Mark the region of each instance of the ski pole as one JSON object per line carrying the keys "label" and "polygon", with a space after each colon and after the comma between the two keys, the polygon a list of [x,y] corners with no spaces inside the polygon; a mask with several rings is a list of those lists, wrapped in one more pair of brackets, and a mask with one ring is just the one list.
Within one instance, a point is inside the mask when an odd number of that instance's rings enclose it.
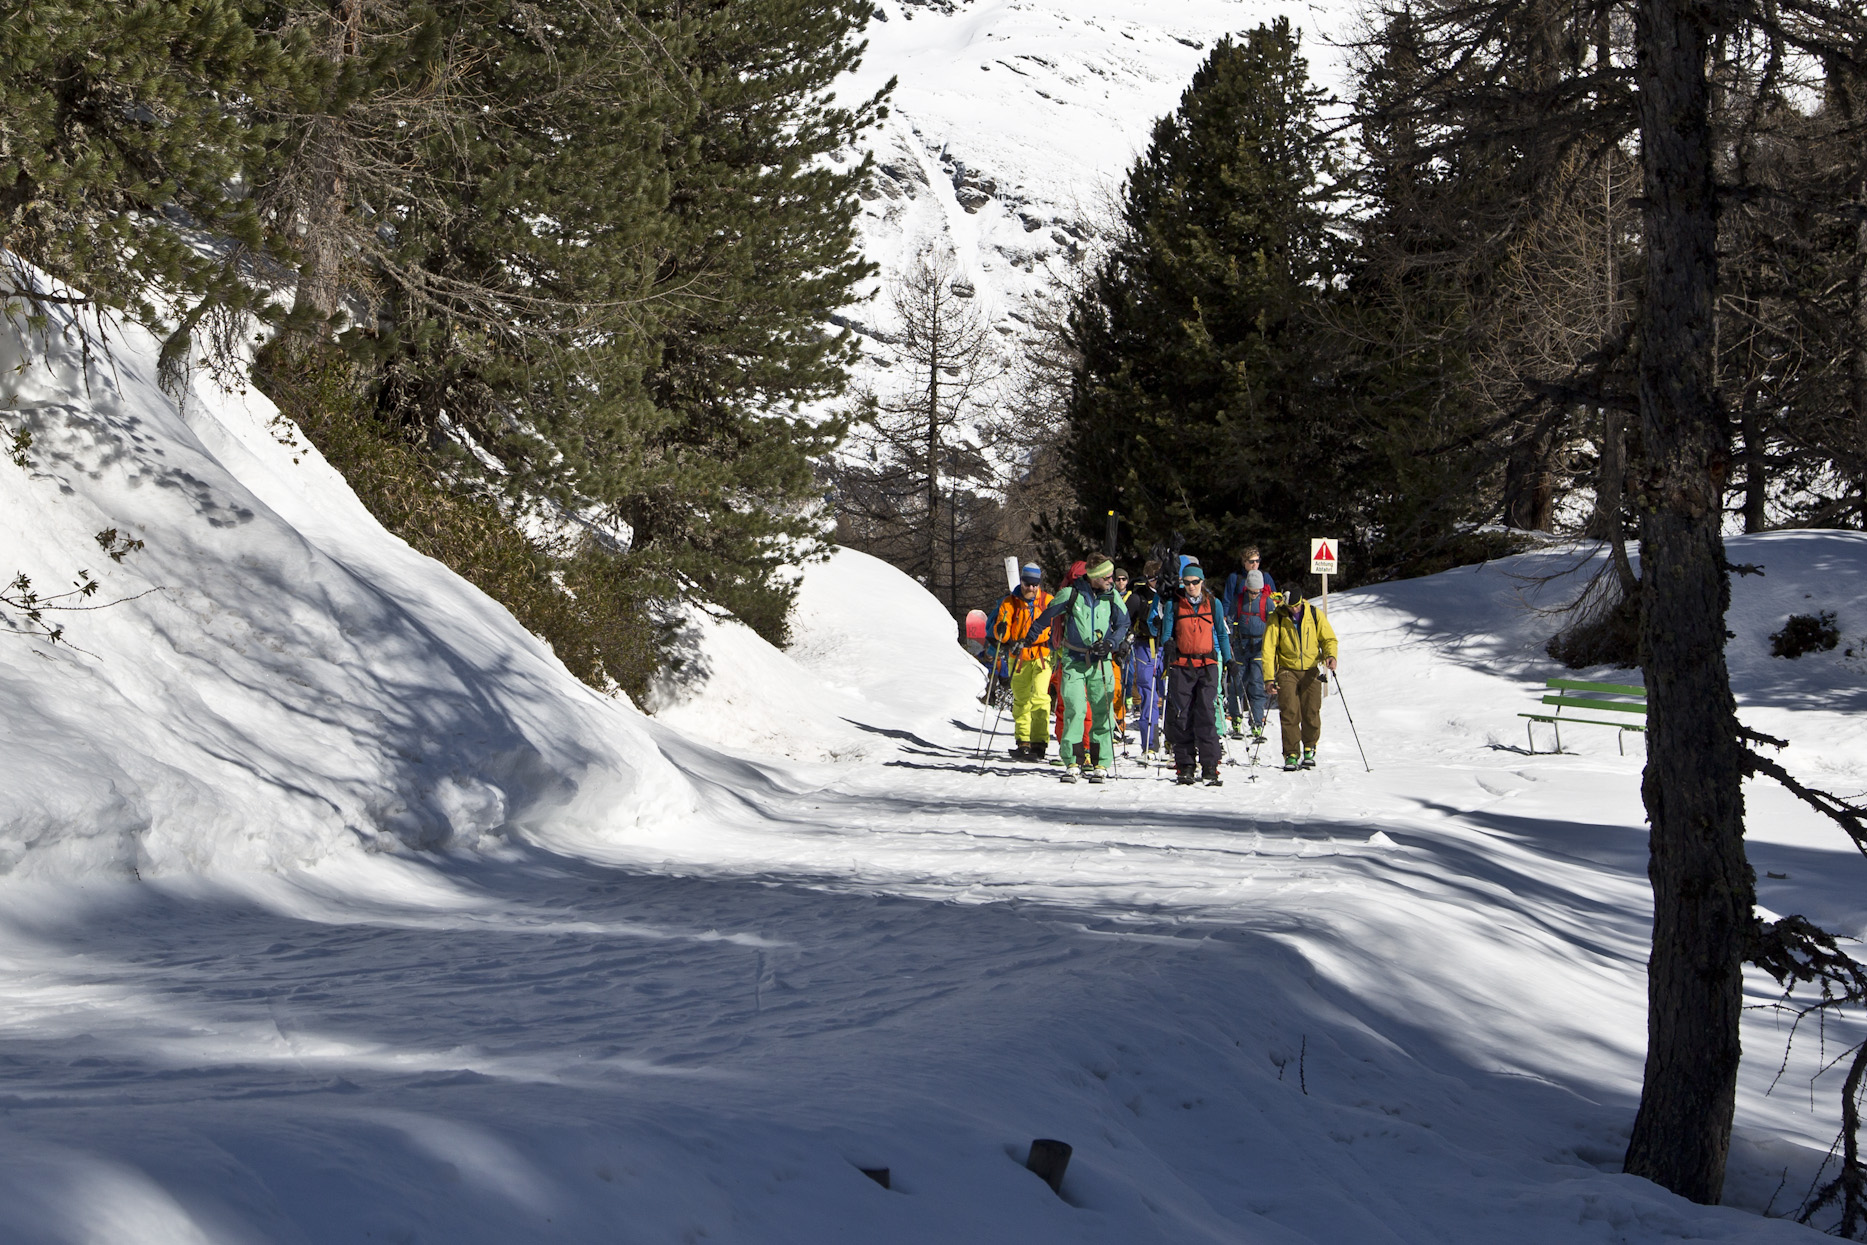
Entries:
{"label": "ski pole", "polygon": [[990,736],[985,734],[985,716],[990,710],[990,705],[982,709],[979,740],[974,752],[974,760],[980,762],[982,767],[988,744],[995,740],[1004,715],[1005,705],[1001,699],[997,707],[997,714],[994,716]]}
{"label": "ski pole", "polygon": [[[1003,642],[995,639],[993,659],[988,676],[986,692],[981,698],[982,707],[980,723],[978,730],[978,742],[975,749],[974,760],[982,760],[985,740],[984,732],[986,715],[990,712],[998,677],[998,664]],[[995,737],[997,728],[996,722],[992,731]],[[1002,716],[1002,702],[999,708]]]}
{"label": "ski pole", "polygon": [[[991,732],[985,741],[988,746],[996,741],[997,733],[1001,725],[1005,710],[1005,706],[1001,701],[998,706],[998,710],[994,718]],[[981,764],[983,767],[983,751],[981,757]]]}
{"label": "ski pole", "polygon": [[1338,671],[1330,673],[1335,674],[1335,680],[1337,687],[1337,699],[1342,704],[1358,748],[1364,762],[1364,767],[1366,771],[1371,773],[1371,767],[1367,760],[1365,751],[1362,747],[1352,716],[1346,701]]}

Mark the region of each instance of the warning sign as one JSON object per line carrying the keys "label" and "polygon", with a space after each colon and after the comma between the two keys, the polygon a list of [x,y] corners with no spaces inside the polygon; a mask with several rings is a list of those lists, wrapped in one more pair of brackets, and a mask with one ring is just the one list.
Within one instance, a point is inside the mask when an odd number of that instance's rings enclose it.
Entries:
{"label": "warning sign", "polygon": [[1334,575],[1339,573],[1339,561],[1338,557],[1339,541],[1331,538],[1312,538],[1311,543],[1311,573],[1321,575]]}

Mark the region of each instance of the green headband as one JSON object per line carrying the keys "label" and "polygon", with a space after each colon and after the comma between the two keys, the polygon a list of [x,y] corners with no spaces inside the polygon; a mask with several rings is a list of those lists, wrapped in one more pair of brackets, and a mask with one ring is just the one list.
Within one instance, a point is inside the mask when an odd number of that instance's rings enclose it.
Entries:
{"label": "green headband", "polygon": [[1114,570],[1112,561],[1106,558],[1094,566],[1086,569],[1085,578],[1098,578],[1112,575]]}

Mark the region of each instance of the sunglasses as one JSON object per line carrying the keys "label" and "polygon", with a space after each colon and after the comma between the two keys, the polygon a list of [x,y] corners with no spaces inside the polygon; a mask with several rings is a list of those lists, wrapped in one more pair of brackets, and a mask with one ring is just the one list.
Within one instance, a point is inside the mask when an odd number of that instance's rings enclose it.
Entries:
{"label": "sunglasses", "polygon": [[1183,578],[1181,581],[1183,585],[1203,584],[1203,578],[1193,577],[1191,578]]}

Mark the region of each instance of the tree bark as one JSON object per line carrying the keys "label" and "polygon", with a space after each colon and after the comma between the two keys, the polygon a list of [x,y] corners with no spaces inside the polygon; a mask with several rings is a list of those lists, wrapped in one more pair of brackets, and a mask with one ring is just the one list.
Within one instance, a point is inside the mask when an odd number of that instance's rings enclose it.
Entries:
{"label": "tree bark", "polygon": [[[1855,482],[1860,494],[1858,521],[1862,529],[1867,529],[1867,220],[1862,220],[1856,227],[1853,281],[1852,336],[1850,355],[1851,398],[1855,423]],[[1853,157],[1861,169],[1854,186],[1855,202],[1862,202],[1867,192],[1867,162],[1857,151]]]}
{"label": "tree bark", "polygon": [[1648,1049],[1643,1092],[1624,1167],[1698,1203],[1717,1203],[1723,1187],[1740,1055],[1741,970],[1755,884],[1744,854],[1738,741],[1724,651],[1728,583],[1721,535],[1722,499],[1729,454],[1713,382],[1712,336],[1717,222],[1706,62],[1711,8],[1680,0],[1638,0],[1636,32],[1648,274],[1640,327],[1639,390],[1646,458],[1639,501],[1643,547],[1643,656],[1649,711],[1643,794],[1651,828],[1649,874],[1654,894],[1654,929],[1649,971]]}
{"label": "tree bark", "polygon": [[1504,499],[1504,521],[1507,527],[1528,531],[1549,531],[1554,525],[1554,453],[1558,435],[1554,430],[1536,431],[1536,423],[1532,421],[1527,432],[1519,434],[1511,446],[1505,464]]}
{"label": "tree bark", "polygon": [[[326,325],[340,310],[349,190],[349,147],[343,119],[333,115],[313,116],[302,139],[307,170],[305,195],[299,206],[302,252],[293,307],[294,319],[302,323],[314,318],[320,328],[301,328],[307,346],[324,338]],[[360,54],[361,0],[334,0],[327,53],[335,67]]]}
{"label": "tree bark", "polygon": [[1632,599],[1639,589],[1638,579],[1632,569],[1626,546],[1624,505],[1627,469],[1624,413],[1612,407],[1602,409],[1603,434],[1596,489],[1596,522],[1599,535],[1610,542],[1613,564],[1623,599]]}
{"label": "tree bark", "polygon": [[1757,534],[1767,529],[1767,442],[1762,429],[1763,419],[1758,409],[1758,383],[1747,384],[1739,421],[1740,433],[1743,439],[1743,460],[1745,476],[1745,487],[1743,507],[1744,531],[1748,534]]}
{"label": "tree bark", "polygon": [[927,587],[930,592],[937,592],[939,485],[939,452],[941,444],[940,369],[942,365],[945,327],[942,318],[945,289],[936,284],[931,303],[928,350],[927,421],[925,455],[927,534],[925,549],[927,568]]}

